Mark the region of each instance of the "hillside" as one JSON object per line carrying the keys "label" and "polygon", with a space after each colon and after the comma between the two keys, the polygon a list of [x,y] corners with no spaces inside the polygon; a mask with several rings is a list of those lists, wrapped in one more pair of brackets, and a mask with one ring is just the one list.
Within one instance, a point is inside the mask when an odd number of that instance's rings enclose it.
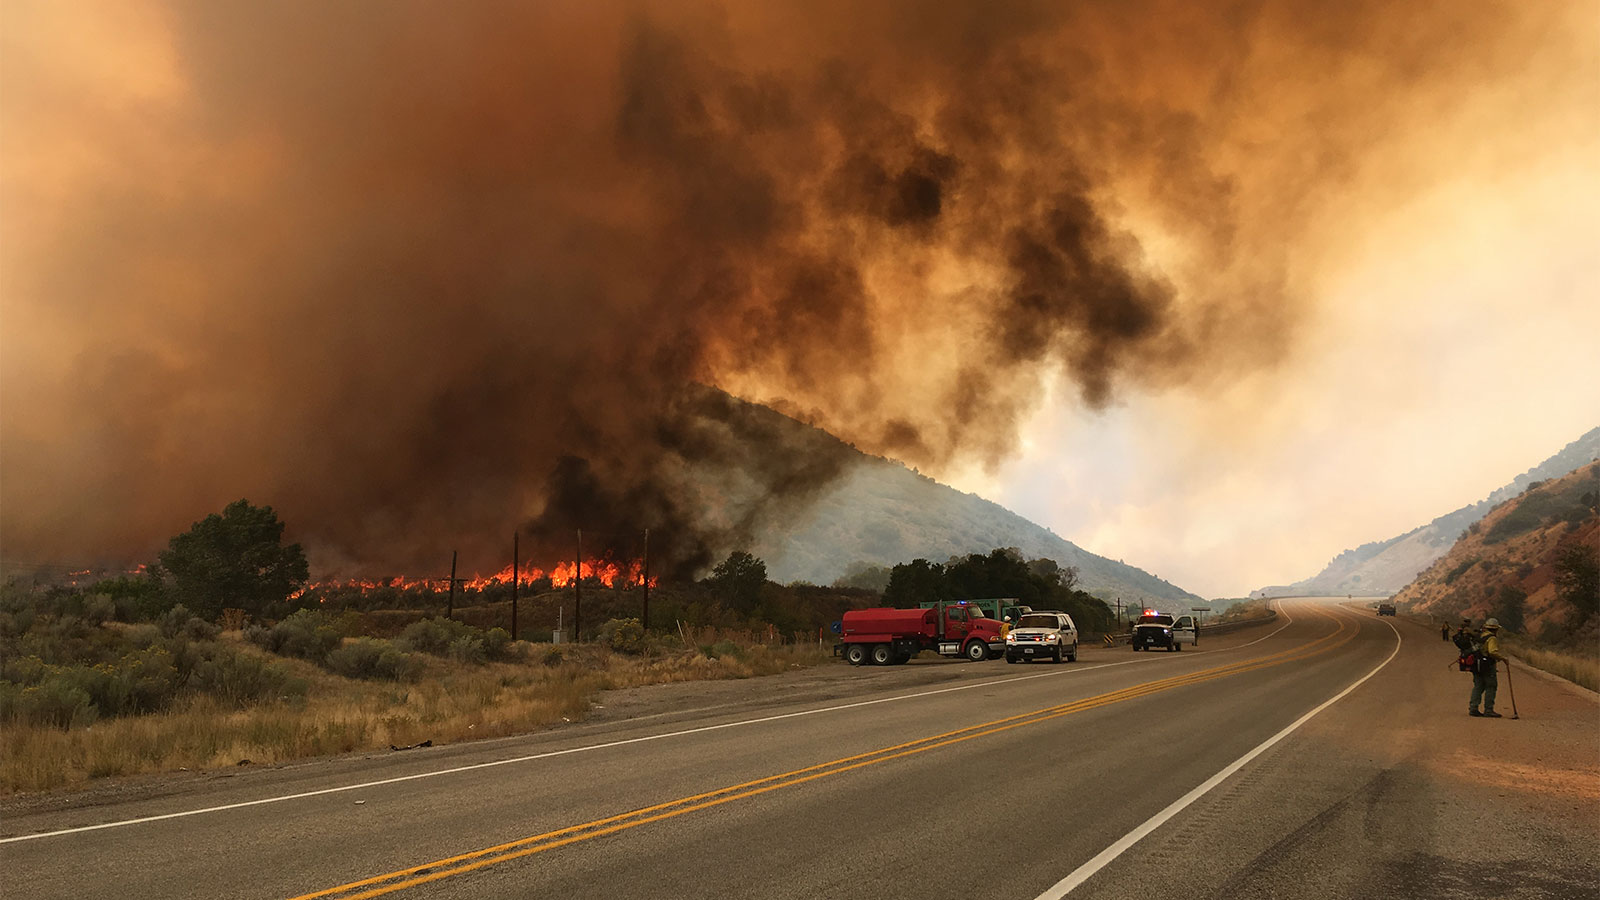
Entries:
{"label": "hillside", "polygon": [[985,553],[997,547],[1016,547],[1028,558],[1050,558],[1064,566],[1078,567],[1080,587],[1108,601],[1118,597],[1130,602],[1195,600],[1197,596],[1135,567],[1088,552],[1052,532],[986,499],[952,489],[891,460],[864,456],[796,519],[760,534],[753,551],[766,561],[772,577],[781,582],[803,580],[824,585],[845,574],[848,566],[859,563],[888,566],[921,557],[938,563],[958,554]]}
{"label": "hillside", "polygon": [[1534,635],[1546,642],[1585,640],[1592,645],[1600,619],[1591,613],[1599,600],[1593,579],[1580,595],[1562,587],[1562,571],[1572,567],[1574,559],[1587,561],[1588,567],[1600,566],[1600,462],[1594,462],[1560,479],[1532,484],[1520,496],[1499,505],[1477,523],[1438,560],[1396,595],[1396,602],[1404,611],[1453,618],[1463,615],[1497,617],[1508,630]]}
{"label": "hillside", "polygon": [[1559,478],[1600,457],[1600,427],[1597,427],[1480,501],[1447,513],[1405,534],[1339,553],[1318,575],[1287,585],[1260,588],[1252,595],[1340,596],[1350,594],[1383,595],[1398,591],[1447,552],[1463,532],[1503,502],[1519,495],[1533,482]]}

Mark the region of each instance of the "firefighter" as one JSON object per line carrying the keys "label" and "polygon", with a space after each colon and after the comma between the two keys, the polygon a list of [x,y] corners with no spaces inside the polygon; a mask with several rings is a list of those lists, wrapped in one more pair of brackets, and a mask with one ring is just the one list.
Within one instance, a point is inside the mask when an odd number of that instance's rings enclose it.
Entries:
{"label": "firefighter", "polygon": [[[1498,635],[1500,627],[1496,618],[1488,618],[1479,639],[1475,644],[1476,660],[1473,671],[1473,686],[1469,701],[1469,715],[1476,717],[1502,718],[1494,709],[1497,687],[1497,667],[1502,658]],[[1477,710],[1481,697],[1484,711]]]}

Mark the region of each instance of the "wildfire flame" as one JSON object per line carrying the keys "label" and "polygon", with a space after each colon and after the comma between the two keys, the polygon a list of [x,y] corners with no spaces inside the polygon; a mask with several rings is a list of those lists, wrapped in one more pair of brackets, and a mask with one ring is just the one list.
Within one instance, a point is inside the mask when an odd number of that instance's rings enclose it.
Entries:
{"label": "wildfire flame", "polygon": [[[638,586],[643,580],[643,560],[619,561],[607,558],[590,558],[578,563],[574,561],[561,561],[548,570],[530,563],[522,565],[516,575],[517,585],[522,588],[548,577],[553,588],[564,588],[572,585],[574,576],[580,574],[583,580],[596,579],[607,588]],[[449,577],[417,578],[398,576],[382,580],[358,579],[330,579],[309,585],[299,593],[314,589],[355,589],[364,591],[388,588],[404,590],[415,588],[435,590],[449,590]],[[508,565],[500,571],[489,575],[475,574],[471,577],[460,579],[463,587],[480,590],[497,585],[509,585],[513,577],[513,567]],[[658,587],[659,579],[653,575],[649,580],[649,587]]]}

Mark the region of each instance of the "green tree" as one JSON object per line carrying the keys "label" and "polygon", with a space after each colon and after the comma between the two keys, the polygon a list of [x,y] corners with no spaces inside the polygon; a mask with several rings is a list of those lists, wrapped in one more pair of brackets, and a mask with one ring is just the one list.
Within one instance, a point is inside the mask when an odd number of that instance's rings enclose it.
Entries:
{"label": "green tree", "polygon": [[1581,625],[1600,609],[1600,556],[1582,542],[1575,542],[1562,552],[1555,566],[1555,579],[1560,597],[1573,606],[1578,613],[1574,625]]}
{"label": "green tree", "polygon": [[989,555],[971,554],[946,566],[946,573],[955,599],[1016,598],[1024,604],[1038,608],[1045,608],[1041,602],[1046,592],[1043,581],[1036,575],[1018,551],[1012,548],[992,550]]}
{"label": "green tree", "polygon": [[1028,566],[1033,575],[1048,588],[1053,589],[1059,588],[1069,594],[1077,589],[1079,571],[1076,566],[1061,567],[1055,560],[1047,558],[1038,558],[1029,562]]}
{"label": "green tree", "polygon": [[1527,593],[1515,585],[1505,584],[1500,586],[1496,600],[1490,611],[1492,617],[1497,619],[1501,627],[1512,633],[1521,633],[1524,628],[1524,612]]}
{"label": "green tree", "polygon": [[882,601],[887,606],[901,608],[915,608],[920,602],[953,599],[950,586],[943,567],[918,557],[910,563],[897,564],[892,568]]}
{"label": "green tree", "polygon": [[284,526],[270,506],[257,507],[242,499],[229,504],[220,515],[213,514],[194,524],[189,531],[173,537],[158,559],[165,580],[170,581],[170,599],[212,620],[226,608],[237,608],[259,615],[282,607],[293,593],[305,585],[309,576],[307,560],[299,544],[282,544]]}
{"label": "green tree", "polygon": [[755,612],[760,603],[762,590],[767,581],[767,569],[763,561],[744,551],[735,551],[715,567],[707,581],[719,599],[731,609],[745,616]]}

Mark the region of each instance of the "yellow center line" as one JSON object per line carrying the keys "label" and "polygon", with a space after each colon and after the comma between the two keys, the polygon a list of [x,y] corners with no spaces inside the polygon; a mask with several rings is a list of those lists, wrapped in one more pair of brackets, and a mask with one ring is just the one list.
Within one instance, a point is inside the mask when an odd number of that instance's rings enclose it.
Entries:
{"label": "yellow center line", "polygon": [[[1310,658],[1338,648],[1355,638],[1344,618],[1336,617],[1336,630],[1307,644],[1262,657],[1148,682],[1111,692],[910,741],[678,799],[489,847],[291,898],[295,900],[311,900],[342,894],[341,900],[363,900],[542,852],[796,785],[1022,727],[1188,685],[1196,684]],[[376,884],[371,890],[350,893]]]}

